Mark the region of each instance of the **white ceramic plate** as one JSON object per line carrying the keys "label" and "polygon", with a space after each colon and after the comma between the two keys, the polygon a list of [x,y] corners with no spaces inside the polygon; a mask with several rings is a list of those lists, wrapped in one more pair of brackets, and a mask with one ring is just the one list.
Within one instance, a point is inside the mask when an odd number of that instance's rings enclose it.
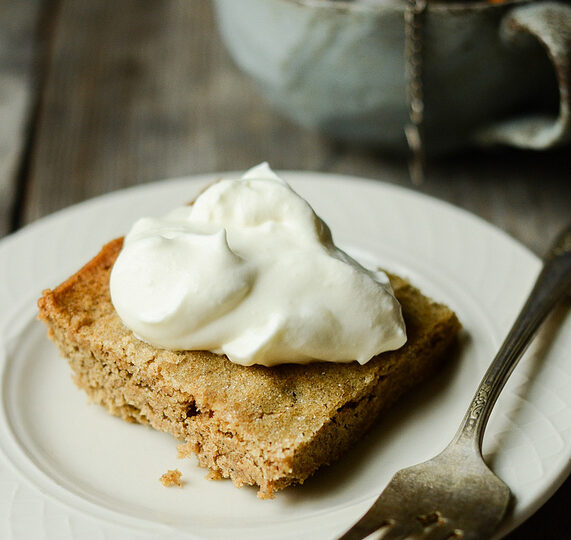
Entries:
{"label": "white ceramic plate", "polygon": [[[149,538],[158,534],[165,538],[331,538],[343,531],[365,511],[396,470],[433,456],[450,440],[481,377],[528,292],[540,266],[538,259],[503,233],[460,210],[418,194],[373,181],[310,173],[283,174],[330,225],[337,242],[357,257],[405,275],[427,293],[455,308],[464,326],[459,363],[397,405],[340,462],[319,472],[303,486],[286,490],[270,501],[257,500],[254,488],[235,489],[229,481],[209,482],[193,460],[178,461],[173,438],[138,425],[127,424],[86,403],[85,395],[72,384],[68,367],[45,336],[44,328],[35,318],[35,302],[44,287],[53,287],[91,258],[106,241],[125,232],[134,220],[143,215],[159,215],[191,198],[215,176],[170,180],[115,193],[72,207],[42,220],[0,242],[0,358],[2,393],[0,416],[0,538],[92,539]],[[486,432],[485,455],[495,471],[509,484],[517,500],[504,529],[504,533],[523,521],[551,495],[569,473],[571,452],[571,366],[567,360],[571,342],[571,319],[562,310],[554,316],[519,365],[500,398]],[[183,489],[165,489],[157,478],[169,468],[180,468],[186,481]]]}

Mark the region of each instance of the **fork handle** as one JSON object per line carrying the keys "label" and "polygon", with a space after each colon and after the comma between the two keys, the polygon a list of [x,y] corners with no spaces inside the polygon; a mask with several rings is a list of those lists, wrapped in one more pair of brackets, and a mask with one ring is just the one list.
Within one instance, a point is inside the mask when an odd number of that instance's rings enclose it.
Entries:
{"label": "fork handle", "polygon": [[541,324],[560,299],[571,290],[571,224],[559,235],[545,256],[543,267],[525,304],[479,386],[452,443],[464,443],[474,445],[480,453],[484,431],[492,409],[507,380]]}

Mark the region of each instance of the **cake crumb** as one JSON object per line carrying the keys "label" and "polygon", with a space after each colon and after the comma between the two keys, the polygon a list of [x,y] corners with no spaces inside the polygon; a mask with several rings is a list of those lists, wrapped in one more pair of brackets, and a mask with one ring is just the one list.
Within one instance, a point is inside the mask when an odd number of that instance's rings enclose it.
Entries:
{"label": "cake crumb", "polygon": [[180,488],[183,485],[181,480],[182,474],[177,468],[173,470],[169,470],[160,477],[160,482],[166,487],[171,487],[176,486]]}
{"label": "cake crumb", "polygon": [[186,458],[192,455],[199,453],[200,449],[198,445],[193,443],[189,441],[181,444],[177,445],[177,458],[180,459]]}

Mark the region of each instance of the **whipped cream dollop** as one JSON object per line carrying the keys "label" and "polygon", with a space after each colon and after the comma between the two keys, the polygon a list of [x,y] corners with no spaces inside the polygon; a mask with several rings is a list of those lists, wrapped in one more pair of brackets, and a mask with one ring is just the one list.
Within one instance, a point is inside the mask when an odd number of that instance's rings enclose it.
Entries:
{"label": "whipped cream dollop", "polygon": [[207,350],[226,355],[233,362],[244,365],[261,364],[269,366],[281,363],[303,363],[316,360],[365,363],[380,352],[400,348],[407,341],[400,306],[394,296],[386,274],[366,269],[334,245],[329,228],[315,213],[308,203],[264,163],[251,169],[240,179],[223,179],[213,184],[197,198],[193,205],[178,208],[162,218],[145,218],[137,221],[128,234],[112,270],[110,284],[112,303],[123,322],[140,339],[157,347],[175,350]]}

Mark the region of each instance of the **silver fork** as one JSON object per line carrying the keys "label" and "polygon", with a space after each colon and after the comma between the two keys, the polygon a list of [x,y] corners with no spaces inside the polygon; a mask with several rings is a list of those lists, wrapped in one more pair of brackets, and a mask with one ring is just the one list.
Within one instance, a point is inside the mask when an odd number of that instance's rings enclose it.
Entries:
{"label": "silver fork", "polygon": [[491,411],[505,383],[540,325],[556,304],[571,288],[571,225],[561,233],[544,258],[543,268],[523,308],[479,386],[454,438],[444,451],[429,461],[398,471],[373,505],[361,519],[338,540],[378,539],[389,540],[406,538],[423,539],[488,539],[497,528],[505,514],[511,497],[510,489],[484,464],[481,448],[484,431]]}

